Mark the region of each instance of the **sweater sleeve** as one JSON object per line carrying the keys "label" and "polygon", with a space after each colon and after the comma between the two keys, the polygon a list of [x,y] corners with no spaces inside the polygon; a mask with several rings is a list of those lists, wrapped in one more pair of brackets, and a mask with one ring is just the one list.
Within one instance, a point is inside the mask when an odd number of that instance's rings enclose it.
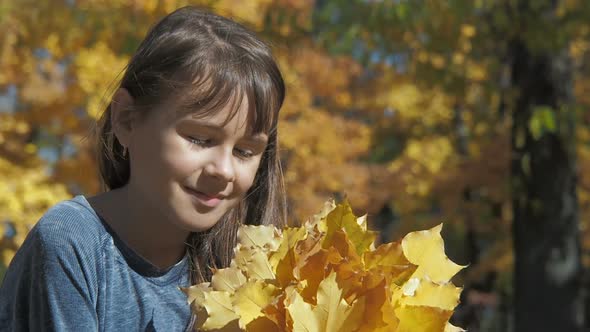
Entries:
{"label": "sweater sleeve", "polygon": [[[80,242],[85,240],[82,231],[68,228],[67,222],[46,222],[42,219],[30,233],[10,264],[0,288],[0,326],[11,331],[98,331],[98,320],[96,306],[97,283],[96,258],[98,249],[93,251]],[[73,227],[82,227],[79,222]],[[75,219],[72,215],[64,218]]]}

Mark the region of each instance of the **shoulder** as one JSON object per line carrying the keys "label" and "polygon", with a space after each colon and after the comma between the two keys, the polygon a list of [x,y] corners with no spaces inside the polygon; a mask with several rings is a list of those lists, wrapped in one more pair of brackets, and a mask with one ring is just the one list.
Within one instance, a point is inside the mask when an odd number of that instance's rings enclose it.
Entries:
{"label": "shoulder", "polygon": [[92,241],[97,240],[106,232],[97,215],[91,207],[85,197],[80,195],[68,200],[60,202],[48,210],[41,218],[31,231],[36,232],[38,236],[45,240],[50,241],[57,237],[60,242],[79,239]]}
{"label": "shoulder", "polygon": [[42,279],[48,282],[54,279],[63,281],[62,274],[78,280],[82,276],[92,279],[92,283],[95,284],[96,276],[101,267],[102,247],[106,232],[99,219],[83,196],[77,196],[72,199],[61,202],[52,207],[45,213],[31,230],[11,262],[6,273],[2,290],[6,291],[4,284],[21,285],[37,282]]}
{"label": "shoulder", "polygon": [[62,253],[75,254],[82,250],[86,255],[93,251],[98,252],[107,233],[98,217],[87,201],[85,197],[80,195],[68,200],[60,202],[51,208],[44,214],[31,231],[26,242],[35,242],[35,246],[40,248],[44,253],[49,255]]}
{"label": "shoulder", "polygon": [[12,326],[16,330],[35,330],[54,329],[61,330],[74,319],[76,325],[92,323],[91,318],[84,319],[84,313],[91,313],[95,305],[100,284],[102,267],[102,238],[99,220],[84,197],[78,196],[70,200],[63,201],[49,209],[34,226],[10,263],[0,287],[0,326]]}
{"label": "shoulder", "polygon": [[96,214],[83,196],[77,196],[72,199],[61,202],[52,207],[45,213],[31,230],[11,262],[6,274],[4,282],[8,284],[46,283],[61,283],[64,287],[69,283],[80,283],[84,279],[88,285],[97,285],[98,275],[103,268],[103,245],[107,233]]}

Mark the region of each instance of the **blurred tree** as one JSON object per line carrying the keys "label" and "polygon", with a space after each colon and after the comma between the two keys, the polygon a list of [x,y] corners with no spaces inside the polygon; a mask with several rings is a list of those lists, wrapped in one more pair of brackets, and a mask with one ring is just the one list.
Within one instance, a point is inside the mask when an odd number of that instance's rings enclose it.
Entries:
{"label": "blurred tree", "polygon": [[[238,19],[262,34],[273,46],[289,89],[281,116],[280,135],[292,217],[296,220],[315,212],[327,197],[347,194],[356,209],[379,215],[379,222],[392,236],[439,223],[443,217],[451,256],[472,266],[462,275],[468,286],[483,282],[505,294],[502,305],[508,305],[515,295],[517,331],[558,325],[564,329],[576,330],[579,264],[576,229],[583,231],[584,263],[590,267],[590,147],[590,118],[574,104],[590,107],[590,69],[588,65],[590,2],[583,0],[420,0],[402,1],[330,0],[218,0],[204,1],[164,0],[3,0],[0,4],[0,94],[9,107],[0,113],[0,247],[5,265],[31,226],[48,207],[74,193],[92,194],[99,190],[88,133],[131,53],[154,20],[184,4],[207,5],[219,13]],[[575,175],[579,176],[580,212],[576,212]],[[515,294],[511,292],[512,265],[516,257]],[[531,322],[523,313],[548,319]],[[512,252],[512,225],[516,255]],[[581,171],[576,173],[575,154]]]}
{"label": "blurred tree", "polygon": [[[515,329],[519,331],[557,330],[580,330],[582,322],[580,279],[581,273],[575,160],[577,131],[573,125],[578,116],[574,95],[574,83],[583,84],[573,76],[572,57],[582,60],[587,47],[579,41],[587,36],[590,5],[587,1],[460,1],[417,0],[413,1],[325,1],[318,2],[314,29],[323,45],[338,54],[350,54],[364,63],[366,72],[378,83],[360,91],[367,101],[366,107],[384,111],[375,145],[386,146],[391,137],[401,137],[399,145],[389,156],[396,186],[406,191],[394,196],[393,205],[402,212],[402,220],[415,220],[421,210],[431,217],[439,218],[438,207],[442,208],[445,218],[462,223],[453,225],[457,234],[461,229],[470,251],[465,257],[478,264],[467,273],[469,278],[481,278],[486,270],[509,267],[501,257],[511,257],[510,247],[503,238],[513,230],[515,261],[514,287]],[[433,94],[439,94],[442,104],[435,105]],[[384,102],[379,97],[389,93],[391,99]],[[400,88],[399,81],[407,82],[405,91]],[[387,115],[396,114],[395,119],[387,120]]]}
{"label": "blurred tree", "polygon": [[29,229],[48,207],[73,194],[93,194],[100,190],[89,138],[93,122],[103,109],[130,56],[153,22],[174,9],[187,4],[201,5],[246,24],[271,42],[286,81],[288,92],[280,122],[280,138],[293,219],[299,219],[316,212],[327,198],[346,192],[356,209],[377,212],[380,207],[375,201],[384,202],[386,193],[377,191],[379,184],[370,175],[384,173],[385,167],[372,167],[364,161],[370,145],[371,131],[364,118],[350,111],[351,100],[350,81],[360,73],[360,66],[349,56],[331,56],[315,45],[309,34],[313,1],[271,0],[243,1],[228,0],[208,1],[159,0],[71,0],[55,1],[6,0],[0,3],[0,93],[13,89],[16,108],[0,114],[0,169],[7,169],[0,173],[0,220],[8,231],[0,234],[0,252],[4,254],[3,263],[7,264]]}
{"label": "blurred tree", "polygon": [[[508,55],[510,59],[512,83],[518,92],[514,102],[511,146],[513,151],[512,166],[512,195],[514,212],[515,280],[515,328],[520,331],[558,330],[563,329],[574,331],[581,330],[583,321],[581,282],[581,268],[576,180],[574,111],[572,61],[569,52],[570,38],[560,31],[568,23],[558,11],[567,2],[548,1],[542,4],[524,1],[519,1],[517,5],[507,10],[507,15],[519,17],[519,24],[524,33],[514,34],[508,43]],[[531,317],[548,317],[543,319],[531,319]]]}

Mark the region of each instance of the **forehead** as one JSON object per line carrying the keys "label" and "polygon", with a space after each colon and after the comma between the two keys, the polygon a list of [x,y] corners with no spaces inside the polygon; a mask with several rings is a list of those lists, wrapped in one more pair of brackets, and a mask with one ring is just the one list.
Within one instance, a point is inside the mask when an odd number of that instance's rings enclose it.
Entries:
{"label": "forehead", "polygon": [[170,108],[174,108],[176,118],[182,118],[188,115],[196,119],[205,119],[219,121],[223,126],[239,115],[240,125],[244,124],[248,132],[270,134],[275,129],[278,111],[274,102],[273,86],[264,80],[242,79],[232,71],[223,75],[217,71],[207,70],[195,76],[189,73],[176,78],[174,87],[170,90],[166,99]]}
{"label": "forehead", "polygon": [[237,124],[239,128],[247,128],[251,127],[251,117],[247,98],[243,98],[239,101],[235,100],[230,101],[218,108],[202,109],[195,109],[184,116],[193,119],[200,120],[209,122],[218,126],[226,126],[232,123]]}
{"label": "forehead", "polygon": [[250,135],[261,132],[254,132],[254,117],[251,113],[256,112],[250,106],[248,102],[248,98],[244,96],[238,103],[237,97],[228,101],[224,104],[214,107],[200,107],[197,105],[190,107],[177,102],[173,102],[166,107],[170,113],[169,114],[173,122],[188,121],[203,124],[215,127],[229,127],[234,131]]}
{"label": "forehead", "polygon": [[257,103],[253,94],[243,90],[236,88],[232,90],[224,89],[215,91],[196,89],[173,101],[175,112],[177,118],[189,118],[206,121],[213,123],[220,126],[224,126],[235,121],[240,127],[244,127],[246,132],[256,134],[270,132],[273,120],[266,114],[268,110],[264,109],[261,105]]}

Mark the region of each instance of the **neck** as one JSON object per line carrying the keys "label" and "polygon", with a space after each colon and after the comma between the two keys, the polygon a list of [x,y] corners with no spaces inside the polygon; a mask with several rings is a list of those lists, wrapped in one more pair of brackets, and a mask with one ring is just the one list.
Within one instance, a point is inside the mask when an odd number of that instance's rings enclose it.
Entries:
{"label": "neck", "polygon": [[101,215],[118,236],[132,249],[158,268],[167,268],[175,264],[182,259],[186,250],[186,240],[191,232],[175,227],[173,222],[147,202],[139,194],[134,192],[128,185],[121,188],[109,191],[90,198],[88,200],[97,213]]}

